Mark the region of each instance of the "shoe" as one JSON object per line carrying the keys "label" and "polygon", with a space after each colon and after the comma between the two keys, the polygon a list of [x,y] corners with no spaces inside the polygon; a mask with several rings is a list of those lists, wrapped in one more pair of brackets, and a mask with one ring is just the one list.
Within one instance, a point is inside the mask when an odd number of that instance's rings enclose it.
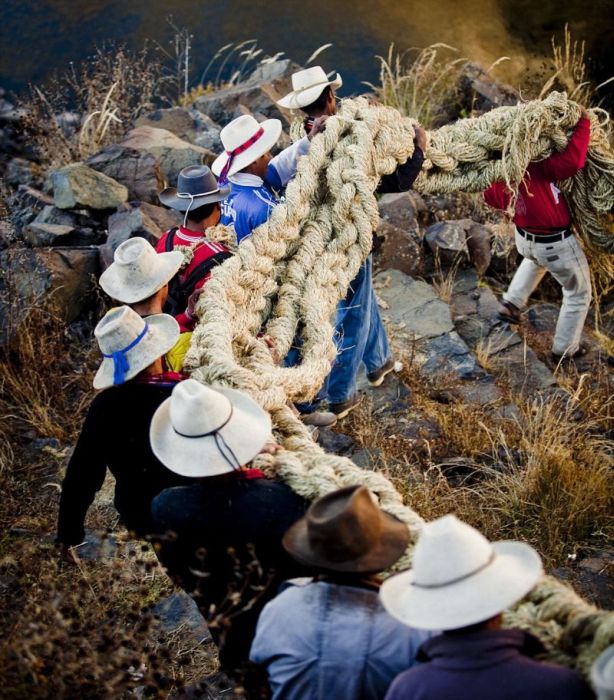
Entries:
{"label": "shoe", "polygon": [[337,416],[335,413],[328,411],[313,411],[313,412],[301,414],[300,418],[303,423],[308,426],[323,427],[332,427],[337,421]]}
{"label": "shoe", "polygon": [[500,305],[497,317],[502,322],[513,324],[519,324],[521,321],[521,312],[516,306],[509,302],[503,301]]}
{"label": "shoe", "polygon": [[343,402],[329,404],[329,410],[336,415],[337,419],[341,419],[347,416],[361,401],[361,396],[357,393],[349,399]]}
{"label": "shoe", "polygon": [[373,387],[377,387],[381,385],[388,374],[394,371],[395,363],[394,359],[390,358],[382,367],[374,371],[367,373],[367,378],[369,385]]}
{"label": "shoe", "polygon": [[571,354],[560,355],[553,352],[551,353],[551,357],[554,362],[558,364],[559,363],[571,362],[577,359],[586,355],[589,351],[587,347],[580,345],[578,349],[575,353]]}

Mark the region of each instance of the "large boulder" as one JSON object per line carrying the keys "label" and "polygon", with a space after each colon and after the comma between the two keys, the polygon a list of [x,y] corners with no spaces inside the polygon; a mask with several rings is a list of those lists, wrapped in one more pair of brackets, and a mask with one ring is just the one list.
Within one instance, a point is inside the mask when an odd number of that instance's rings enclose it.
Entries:
{"label": "large boulder", "polygon": [[73,163],[51,173],[51,179],[55,206],[61,209],[71,209],[81,207],[96,210],[104,210],[115,209],[128,200],[128,192],[127,188],[110,177],[91,168],[84,163]]}
{"label": "large boulder", "polygon": [[217,153],[221,151],[222,147],[220,137],[221,127],[208,116],[191,107],[170,107],[172,108],[158,109],[135,120],[135,126],[147,126],[167,130],[184,140]]}
{"label": "large boulder", "polygon": [[410,231],[382,221],[377,230],[377,236],[380,242],[378,246],[374,251],[374,258],[378,269],[395,269],[414,277],[422,276],[424,269],[424,250],[417,229]]}
{"label": "large boulder", "polygon": [[192,144],[180,138],[168,130],[146,126],[138,126],[130,131],[121,145],[145,153],[151,154],[158,160],[163,176],[171,186],[176,185],[178,175],[181,169],[193,165],[205,164],[210,165],[215,158],[215,154],[209,150]]}
{"label": "large boulder", "polygon": [[489,229],[485,226],[477,223],[472,223],[466,231],[466,241],[470,260],[472,265],[480,277],[484,275],[489,267],[492,259],[491,242],[491,234]]}
{"label": "large boulder", "polygon": [[421,196],[416,192],[412,190],[407,192],[386,194],[380,197],[378,204],[380,216],[383,221],[409,232],[415,232],[418,228],[418,218],[420,214],[426,211],[426,206]]}
{"label": "large boulder", "polygon": [[288,59],[284,59],[260,66],[251,74],[247,80],[236,85],[218,90],[200,97],[194,102],[194,108],[210,117],[215,122],[224,125],[244,112],[241,108],[247,108],[250,112],[261,115],[267,118],[279,118],[289,122],[292,117],[289,111],[279,107],[274,103],[292,90],[291,83],[291,75],[302,68]]}
{"label": "large boulder", "polygon": [[19,324],[24,317],[26,309],[34,304],[49,303],[61,312],[66,322],[73,321],[87,305],[94,282],[98,272],[98,251],[96,247],[78,248],[59,248],[11,248],[0,253],[0,328],[0,343],[5,344],[19,329]]}
{"label": "large boulder", "polygon": [[444,221],[432,225],[425,231],[425,240],[431,251],[442,267],[448,267],[465,262],[469,259],[469,254],[466,237],[466,232],[473,222],[468,220]]}
{"label": "large boulder", "polygon": [[128,191],[128,198],[155,203],[157,199],[157,194],[164,186],[164,178],[157,157],[150,153],[115,144],[100,151],[89,158],[85,163],[91,168],[112,178],[126,187]]}
{"label": "large boulder", "polygon": [[481,66],[472,62],[468,62],[462,68],[459,79],[459,109],[468,112],[477,111],[482,113],[501,106],[516,105],[520,99],[519,94],[509,86],[500,84],[493,80]]}
{"label": "large boulder", "polygon": [[134,202],[109,217],[108,226],[108,234],[106,243],[100,247],[100,259],[102,270],[112,263],[115,249],[123,242],[133,237],[142,237],[146,239],[154,246],[164,232],[178,225],[181,221],[181,216],[177,212],[141,202]]}

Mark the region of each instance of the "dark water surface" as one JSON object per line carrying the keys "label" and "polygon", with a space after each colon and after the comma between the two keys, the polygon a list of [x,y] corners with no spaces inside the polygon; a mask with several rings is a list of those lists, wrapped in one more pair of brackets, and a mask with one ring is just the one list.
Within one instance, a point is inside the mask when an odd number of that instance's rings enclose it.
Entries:
{"label": "dark water surface", "polygon": [[614,74],[614,0],[423,0],[288,0],[281,2],[230,0],[3,0],[0,6],[0,85],[18,91],[31,81],[42,81],[53,69],[61,69],[90,55],[93,48],[111,40],[139,49],[147,38],[166,44],[173,34],[165,19],[171,13],[177,26],[188,26],[194,36],[192,56],[196,77],[220,45],[255,38],[266,55],[282,51],[300,64],[319,46],[330,41],[335,45],[322,54],[321,61],[327,70],[338,69],[343,75],[349,92],[359,90],[362,80],[375,81],[379,70],[374,55],[386,53],[391,41],[403,48],[445,42],[458,48],[463,55],[488,65],[504,54],[512,59],[497,74],[515,83],[524,67],[549,53],[552,33],[561,36],[566,22],[576,38],[586,40],[593,77],[600,81]]}

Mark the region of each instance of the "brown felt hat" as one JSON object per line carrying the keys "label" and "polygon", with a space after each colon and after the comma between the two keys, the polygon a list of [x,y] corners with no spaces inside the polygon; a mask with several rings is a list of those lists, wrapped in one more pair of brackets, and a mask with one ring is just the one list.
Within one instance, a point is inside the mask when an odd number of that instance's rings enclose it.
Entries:
{"label": "brown felt hat", "polygon": [[303,564],[331,571],[354,573],[374,573],[386,569],[398,560],[408,546],[409,534],[407,526],[395,517],[384,512],[378,507],[368,489],[363,486],[351,486],[326,495],[313,503],[304,516],[287,531],[283,539],[283,546],[296,559]]}

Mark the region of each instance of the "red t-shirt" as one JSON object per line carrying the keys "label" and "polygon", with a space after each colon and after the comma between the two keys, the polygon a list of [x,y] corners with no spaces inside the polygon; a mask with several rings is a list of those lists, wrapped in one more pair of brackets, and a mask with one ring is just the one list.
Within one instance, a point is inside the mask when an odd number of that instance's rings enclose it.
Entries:
{"label": "red t-shirt", "polygon": [[[178,246],[191,246],[194,250],[194,254],[190,264],[179,272],[183,280],[201,263],[219,253],[231,251],[224,245],[207,239],[205,233],[194,232],[181,226],[175,232],[173,243],[173,249]],[[184,311],[175,317],[179,324],[181,332],[189,332],[193,330],[195,325],[195,320]],[[156,252],[161,253],[166,251],[166,241],[170,232],[165,232],[158,241],[156,245]],[[210,277],[210,271],[194,285],[194,291],[200,289]]]}
{"label": "red t-shirt", "polygon": [[[513,221],[518,227],[538,234],[564,230],[571,225],[571,217],[564,196],[554,182],[565,180],[571,177],[584,166],[590,139],[590,119],[581,118],[566,148],[542,161],[531,163],[520,186],[515,206]],[[490,205],[499,209],[507,209],[513,195],[503,182],[494,182],[484,193],[484,199]]]}

